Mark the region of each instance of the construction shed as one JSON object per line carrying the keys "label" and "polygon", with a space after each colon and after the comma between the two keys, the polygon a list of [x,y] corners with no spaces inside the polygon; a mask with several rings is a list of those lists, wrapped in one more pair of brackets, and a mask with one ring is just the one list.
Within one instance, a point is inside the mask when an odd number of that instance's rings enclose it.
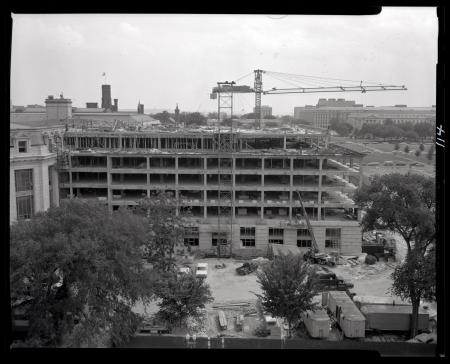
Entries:
{"label": "construction shed", "polygon": [[368,295],[364,296],[358,295],[353,296],[353,300],[358,308],[361,308],[362,306],[371,305],[379,305],[406,306],[410,306],[411,304],[405,301],[398,299],[394,299],[393,297],[383,296],[370,296]]}
{"label": "construction shed", "polygon": [[366,320],[354,303],[347,294],[345,291],[329,291],[328,294],[324,293],[323,298],[326,296],[326,304],[329,310],[336,320],[345,336],[349,338],[358,338],[365,337]]}
{"label": "construction shed", "polygon": [[[366,329],[369,330],[392,331],[410,331],[410,323],[412,311],[412,306],[388,305],[366,305],[361,308],[362,313],[366,319]],[[428,330],[429,326],[429,315],[427,311],[421,308],[419,311],[418,330]]]}
{"label": "construction shed", "polygon": [[325,338],[329,337],[331,324],[330,319],[325,310],[319,307],[314,310],[308,310],[302,314],[302,319],[304,323],[309,335],[314,338]]}

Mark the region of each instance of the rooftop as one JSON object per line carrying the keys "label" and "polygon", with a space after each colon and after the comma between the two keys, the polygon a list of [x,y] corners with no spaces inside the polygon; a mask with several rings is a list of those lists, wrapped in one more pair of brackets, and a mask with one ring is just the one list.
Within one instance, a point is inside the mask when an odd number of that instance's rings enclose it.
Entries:
{"label": "rooftop", "polygon": [[[361,308],[361,312],[366,313],[390,313],[394,314],[398,313],[411,314],[412,312],[412,306],[408,305],[366,305],[362,307]],[[420,307],[419,312],[421,314],[428,314],[428,311]]]}

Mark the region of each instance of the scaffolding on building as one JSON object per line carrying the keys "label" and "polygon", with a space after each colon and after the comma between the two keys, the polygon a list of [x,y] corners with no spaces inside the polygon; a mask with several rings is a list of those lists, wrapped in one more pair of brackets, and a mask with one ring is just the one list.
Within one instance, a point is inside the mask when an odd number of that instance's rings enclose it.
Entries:
{"label": "scaffolding on building", "polygon": [[[215,139],[215,150],[217,151],[218,173],[218,189],[217,194],[218,202],[217,227],[218,231],[217,248],[218,257],[230,257],[232,253],[233,231],[234,199],[234,188],[233,177],[234,173],[233,152],[235,149],[235,141],[232,122],[233,112],[233,94],[232,87],[235,82],[218,82],[218,117],[219,131]],[[222,133],[220,127],[224,110],[229,111],[230,130]]]}

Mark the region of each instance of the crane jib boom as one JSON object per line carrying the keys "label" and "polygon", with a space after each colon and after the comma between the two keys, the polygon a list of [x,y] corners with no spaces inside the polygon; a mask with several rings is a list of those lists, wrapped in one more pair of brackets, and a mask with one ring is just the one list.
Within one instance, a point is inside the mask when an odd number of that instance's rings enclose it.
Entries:
{"label": "crane jib boom", "polygon": [[304,216],[307,223],[308,229],[310,233],[313,247],[313,249],[316,253],[317,252],[319,251],[315,238],[312,227],[310,223],[310,221],[303,204],[299,191],[296,191],[298,196],[303,213]]}
{"label": "crane jib boom", "polygon": [[368,92],[377,91],[400,90],[407,90],[406,86],[383,85],[377,86],[345,86],[327,87],[305,88],[292,88],[274,89],[263,91],[263,94],[275,94],[298,93],[305,93],[328,92]]}

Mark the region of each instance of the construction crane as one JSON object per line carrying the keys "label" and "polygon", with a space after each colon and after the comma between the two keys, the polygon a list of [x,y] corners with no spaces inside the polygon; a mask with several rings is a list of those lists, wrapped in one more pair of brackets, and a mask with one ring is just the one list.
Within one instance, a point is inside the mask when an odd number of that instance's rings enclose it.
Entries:
{"label": "construction crane", "polygon": [[[218,120],[220,124],[220,112],[221,108],[220,101],[220,93],[255,93],[255,127],[261,129],[261,105],[262,95],[277,94],[319,93],[322,92],[359,92],[364,93],[378,91],[387,91],[391,90],[404,91],[408,89],[403,85],[387,85],[365,81],[365,84],[361,81],[338,79],[301,75],[288,74],[257,69],[253,71],[254,75],[254,89],[244,85],[238,86],[235,81],[228,83],[227,87],[214,87],[210,99],[216,99],[219,93],[219,113]],[[317,84],[324,84],[326,85],[315,87],[306,87],[272,88],[267,90],[263,90],[262,74],[266,74],[274,78],[291,84],[300,83],[312,85]],[[342,82],[359,82],[359,85],[342,85]],[[241,79],[251,74],[250,73],[238,79]]]}
{"label": "construction crane", "polygon": [[303,215],[306,221],[308,230],[311,238],[312,245],[310,249],[304,254],[304,260],[314,264],[318,264],[334,266],[336,263],[336,261],[333,257],[323,253],[319,253],[319,250],[309,218],[305,208],[302,201],[300,191],[296,191],[302,209]]}
{"label": "construction crane", "polygon": [[[320,77],[286,74],[258,69],[253,71],[254,77],[254,89],[247,85],[237,85],[237,81],[246,77],[252,72],[233,81],[218,82],[217,87],[213,88],[209,98],[218,100],[218,112],[217,119],[219,126],[219,131],[215,141],[215,147],[218,157],[218,246],[218,256],[231,256],[232,236],[232,220],[234,205],[234,186],[229,177],[233,175],[234,164],[221,168],[221,159],[232,159],[235,146],[234,142],[235,138],[233,132],[233,93],[255,93],[255,127],[261,130],[261,103],[262,95],[273,94],[313,93],[324,92],[365,92],[395,90],[407,90],[405,86],[386,85],[370,82],[363,85],[363,81],[359,81],[359,85],[343,86],[342,81],[357,82],[353,80],[332,79]],[[334,81],[341,81],[340,85],[312,87],[274,88],[264,91],[262,77],[263,73],[280,80],[290,77],[307,84],[315,83],[338,83]],[[307,222],[314,246],[305,256],[311,261],[330,264],[331,258],[325,254],[319,254],[318,249],[310,223],[298,191],[297,191],[304,215]],[[230,132],[221,133],[220,126],[224,108],[230,112]],[[227,224],[230,240],[225,238],[227,233],[221,231],[223,223]],[[231,210],[228,223],[225,211]]]}

